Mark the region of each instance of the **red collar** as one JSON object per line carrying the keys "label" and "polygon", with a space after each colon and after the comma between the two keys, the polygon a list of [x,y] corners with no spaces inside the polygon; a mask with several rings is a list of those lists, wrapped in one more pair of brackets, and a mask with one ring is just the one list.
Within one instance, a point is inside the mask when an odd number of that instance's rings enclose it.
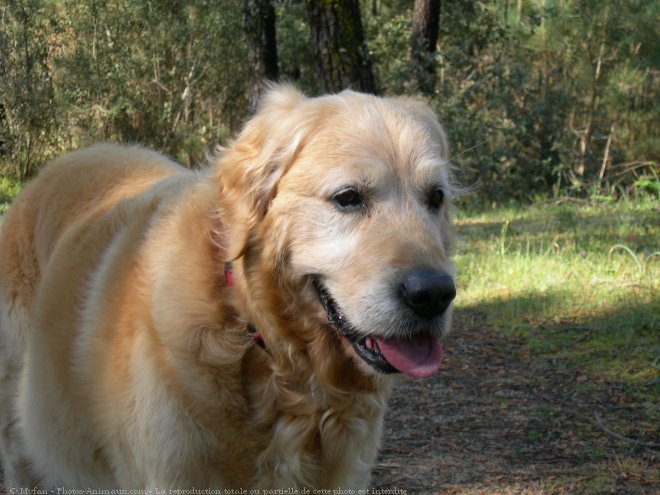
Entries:
{"label": "red collar", "polygon": [[226,286],[230,289],[233,285],[232,265],[231,262],[226,262],[224,265],[224,274]]}
{"label": "red collar", "polygon": [[[253,324],[249,323],[247,325],[247,332],[253,342],[260,347],[268,352],[269,352],[262,337]],[[224,274],[226,286],[230,289],[233,285],[233,281],[232,266],[231,262],[226,262],[224,266]]]}

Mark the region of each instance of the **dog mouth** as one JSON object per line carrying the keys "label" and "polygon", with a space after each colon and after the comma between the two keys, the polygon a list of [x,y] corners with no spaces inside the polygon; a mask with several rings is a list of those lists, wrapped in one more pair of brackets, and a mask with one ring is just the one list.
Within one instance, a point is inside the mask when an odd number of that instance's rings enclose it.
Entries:
{"label": "dog mouth", "polygon": [[440,365],[442,350],[437,337],[429,333],[419,333],[412,336],[400,337],[382,337],[374,335],[363,335],[355,329],[327,289],[320,280],[315,279],[313,283],[330,322],[342,337],[347,339],[358,356],[378,372],[385,374],[397,373],[401,372],[416,378],[428,377],[436,372]]}

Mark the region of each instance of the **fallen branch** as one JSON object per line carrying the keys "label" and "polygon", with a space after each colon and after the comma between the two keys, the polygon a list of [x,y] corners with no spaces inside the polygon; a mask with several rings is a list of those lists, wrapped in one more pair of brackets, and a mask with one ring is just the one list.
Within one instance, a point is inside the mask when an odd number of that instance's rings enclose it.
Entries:
{"label": "fallen branch", "polygon": [[637,439],[626,437],[606,427],[602,422],[596,410],[594,410],[593,414],[596,424],[604,433],[613,438],[640,446],[651,448],[660,448],[660,443],[648,442],[643,442]]}

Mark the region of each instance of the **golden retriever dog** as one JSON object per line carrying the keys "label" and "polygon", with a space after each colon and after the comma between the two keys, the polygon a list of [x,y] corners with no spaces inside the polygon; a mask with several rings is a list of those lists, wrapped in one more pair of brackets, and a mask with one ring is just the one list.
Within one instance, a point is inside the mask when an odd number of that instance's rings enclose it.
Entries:
{"label": "golden retriever dog", "polygon": [[422,102],[405,98],[382,98],[351,92],[309,99],[289,86],[274,86],[238,137],[200,172],[186,170],[162,155],[142,148],[103,144],[67,155],[47,166],[19,196],[3,221],[0,246],[0,388],[1,454],[7,487],[102,489],[303,489],[366,488],[377,454],[387,396],[397,375],[427,377],[439,368],[441,350],[438,337],[450,327],[450,306],[455,295],[454,270],[449,259],[451,178],[445,134],[431,110]]}

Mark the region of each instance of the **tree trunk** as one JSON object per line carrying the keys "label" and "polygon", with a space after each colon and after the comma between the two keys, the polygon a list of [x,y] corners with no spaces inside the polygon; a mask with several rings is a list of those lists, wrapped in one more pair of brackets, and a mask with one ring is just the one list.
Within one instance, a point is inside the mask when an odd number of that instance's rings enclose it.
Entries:
{"label": "tree trunk", "polygon": [[305,0],[308,13],[313,45],[318,66],[320,88],[322,92],[337,92],[347,88],[351,88],[370,93],[377,93],[376,86],[366,42],[362,28],[359,5],[359,0]]}
{"label": "tree trunk", "polygon": [[275,23],[276,19],[274,7],[270,0],[244,0],[245,20],[245,30],[248,47],[249,78],[248,83],[248,108],[250,113],[254,112],[262,95],[265,81],[275,81],[279,77]]}
{"label": "tree trunk", "polygon": [[8,129],[6,114],[4,104],[0,102],[0,157],[7,155],[6,144],[6,134],[9,133],[5,131]]}
{"label": "tree trunk", "polygon": [[413,14],[413,21],[411,41],[411,57],[413,82],[422,93],[429,96],[433,95],[435,83],[435,75],[436,67],[435,58],[439,27],[440,7],[440,0],[415,0]]}
{"label": "tree trunk", "polygon": [[609,159],[610,149],[612,141],[616,127],[616,123],[614,121],[610,127],[608,138],[606,144],[602,162],[599,174],[599,187],[602,187],[604,177],[607,167]]}

